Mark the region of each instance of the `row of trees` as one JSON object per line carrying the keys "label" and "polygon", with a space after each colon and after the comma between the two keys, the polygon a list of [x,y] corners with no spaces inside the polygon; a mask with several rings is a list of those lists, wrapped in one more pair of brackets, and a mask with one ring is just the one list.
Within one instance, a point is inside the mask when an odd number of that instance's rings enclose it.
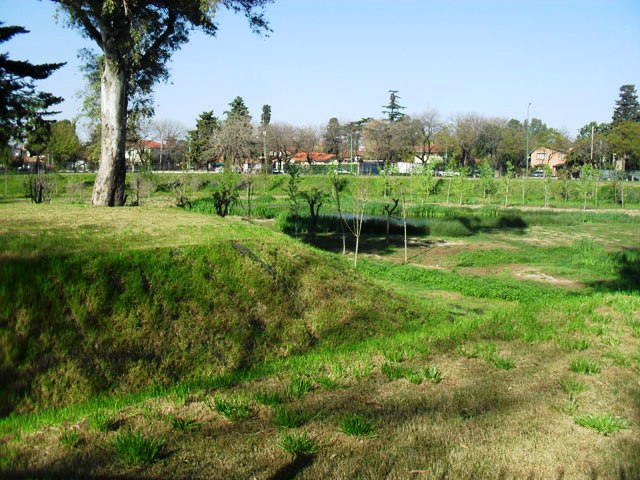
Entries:
{"label": "row of trees", "polygon": [[[152,0],[141,2],[90,0],[52,0],[60,6],[60,11],[67,21],[95,43],[99,51],[88,55],[87,68],[100,92],[100,124],[94,136],[100,139],[99,168],[92,199],[94,205],[122,206],[125,200],[126,150],[127,134],[131,139],[133,114],[145,112],[153,85],[168,78],[167,63],[173,53],[188,41],[191,30],[198,29],[214,37],[218,27],[214,17],[220,6],[244,14],[254,32],[266,34],[270,31],[262,9],[272,0],[185,0],[178,2]],[[328,150],[331,143],[343,145],[348,136],[350,149],[355,135],[358,148],[361,136],[368,155],[389,162],[406,157],[408,148],[412,153],[417,139],[424,139],[424,129],[404,113],[396,91],[390,91],[390,101],[383,111],[387,118],[375,121],[367,119],[338,132],[331,142],[324,142]],[[455,160],[462,164],[470,164],[480,155],[499,167],[518,158],[517,149],[509,147],[522,132],[517,120],[491,120],[469,115],[456,120],[453,126],[440,128],[450,136],[444,138],[447,157],[450,137],[458,151],[452,151]],[[623,150],[622,156],[636,166],[637,98],[629,104],[631,114],[622,108],[619,113],[625,119],[612,127],[612,134],[619,134],[620,144],[612,147]],[[214,146],[213,152],[222,156],[227,164],[234,163],[248,152],[228,149],[229,144],[220,127],[215,133],[219,139],[207,140],[207,153]],[[276,160],[287,162],[290,148],[267,148],[267,136],[273,140],[277,135],[268,135],[270,126],[264,120],[260,125],[263,133],[263,155],[274,151]],[[224,120],[229,127],[227,133],[250,130],[250,123],[236,122],[229,116]],[[556,141],[559,148],[568,137],[560,132],[545,128],[550,141]],[[46,111],[55,101],[51,96],[47,99],[41,96],[36,111]],[[53,64],[44,69],[39,77],[29,73],[30,78],[45,78],[57,67]],[[532,125],[524,125],[525,136],[531,135]],[[18,113],[11,118],[22,120],[30,115]],[[28,95],[23,98],[25,104],[38,96]],[[294,137],[287,144],[299,142],[301,137]]]}
{"label": "row of trees", "polygon": [[601,167],[610,166],[617,159],[626,159],[627,168],[637,169],[640,161],[640,111],[634,85],[624,85],[621,90],[612,122],[607,124],[590,123],[581,128],[574,142],[566,132],[547,126],[541,119],[533,118],[530,122],[514,119],[492,118],[474,114],[459,115],[448,122],[443,121],[438,111],[431,109],[414,116],[405,115],[397,91],[390,91],[389,104],[383,107],[384,119],[363,118],[357,121],[342,123],[336,118],[331,118],[325,127],[296,126],[281,122],[270,123],[271,107],[264,104],[260,123],[254,123],[241,97],[236,97],[222,118],[216,117],[213,111],[203,112],[197,120],[195,130],[189,132],[186,138],[188,154],[183,157],[183,162],[195,168],[205,168],[210,161],[222,161],[228,167],[259,159],[280,167],[301,151],[308,153],[317,150],[336,155],[338,162],[357,159],[369,159],[392,163],[417,159],[424,163],[435,153],[453,167],[471,167],[485,160],[493,168],[506,173],[510,165],[516,169],[525,167],[527,155],[526,145],[550,147],[568,153],[569,166],[578,169],[585,163]]}

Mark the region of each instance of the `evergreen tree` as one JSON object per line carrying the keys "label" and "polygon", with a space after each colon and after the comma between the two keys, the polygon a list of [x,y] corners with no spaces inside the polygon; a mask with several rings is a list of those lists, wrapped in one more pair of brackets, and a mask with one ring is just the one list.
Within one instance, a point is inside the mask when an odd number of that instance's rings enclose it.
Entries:
{"label": "evergreen tree", "polygon": [[[21,61],[11,60],[7,53],[1,53],[0,58],[0,148],[6,148],[12,138],[17,139],[24,136],[27,124],[55,113],[48,110],[52,106],[60,103],[63,99],[46,92],[36,92],[33,81],[47,78],[65,63],[55,63],[35,65],[27,61]],[[29,32],[24,28],[19,26],[3,26],[0,22],[0,43],[10,40],[13,36]]]}
{"label": "evergreen tree", "polygon": [[232,108],[228,111],[224,112],[227,117],[227,120],[234,119],[241,119],[249,123],[251,122],[251,117],[248,109],[244,102],[243,98],[240,96],[238,96],[228,105]]}
{"label": "evergreen tree", "polygon": [[196,129],[189,132],[189,144],[191,161],[195,163],[197,167],[202,167],[206,165],[208,158],[207,152],[210,147],[210,141],[214,132],[220,128],[220,120],[215,116],[213,111],[206,111],[201,113],[196,123]]}
{"label": "evergreen tree", "polygon": [[339,158],[341,149],[342,137],[342,128],[337,118],[333,117],[329,121],[326,128],[324,136],[325,151],[328,153],[337,155]]}
{"label": "evergreen tree", "polygon": [[267,104],[266,104],[262,106],[261,124],[264,128],[270,124],[271,118],[271,106]]}
{"label": "evergreen tree", "polygon": [[620,94],[619,98],[616,102],[616,106],[613,113],[612,122],[614,126],[626,121],[640,122],[640,104],[638,101],[635,85],[622,85],[620,88]]}
{"label": "evergreen tree", "polygon": [[397,96],[398,90],[389,90],[390,96],[389,104],[383,107],[383,113],[387,115],[390,122],[394,122],[406,116],[406,115],[400,111],[406,108],[400,105],[397,101],[401,98]]}

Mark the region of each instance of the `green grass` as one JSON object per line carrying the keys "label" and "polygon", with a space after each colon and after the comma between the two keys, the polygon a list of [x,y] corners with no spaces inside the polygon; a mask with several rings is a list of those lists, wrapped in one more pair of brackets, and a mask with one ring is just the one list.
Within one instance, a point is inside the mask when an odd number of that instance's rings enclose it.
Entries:
{"label": "green grass", "polygon": [[107,432],[113,430],[117,427],[117,423],[114,417],[102,411],[98,411],[90,417],[88,422],[91,429],[102,432]]}
{"label": "green grass", "polygon": [[573,395],[581,393],[587,390],[587,386],[583,383],[577,380],[570,378],[560,379],[559,384],[564,392],[568,394],[573,394]]}
{"label": "green grass", "polygon": [[[300,467],[299,478],[401,477],[414,470],[438,478],[535,478],[580,477],[586,463],[602,478],[637,478],[640,464],[633,441],[595,446],[587,433],[575,436],[575,424],[558,419],[600,409],[604,402],[627,414],[637,406],[636,391],[622,386],[636,384],[639,361],[634,333],[640,300],[632,285],[635,260],[613,261],[625,245],[633,245],[636,224],[607,214],[577,214],[568,227],[551,213],[525,219],[537,228],[497,228],[501,210],[484,208],[470,224],[470,235],[440,244],[436,238],[417,237],[410,266],[397,265],[402,253],[393,245],[387,250],[365,249],[359,271],[354,273],[348,258],[323,252],[257,225],[235,219],[219,219],[171,209],[89,209],[79,206],[26,208],[4,205],[0,275],[0,318],[7,322],[0,334],[7,384],[0,385],[5,416],[0,419],[0,476],[17,476],[26,471],[51,471],[55,477],[131,476],[131,465],[118,460],[111,441],[127,434],[166,441],[153,460],[140,460],[145,476],[199,478],[208,476],[274,478]],[[505,244],[523,266],[574,282],[567,287],[523,279],[510,270]],[[562,370],[583,350],[596,353],[600,374],[595,381]],[[63,448],[61,432],[75,424],[83,441],[75,448]],[[473,209],[463,213],[434,207],[424,218],[474,216]],[[379,437],[370,441],[346,436],[346,429],[364,432],[367,424]],[[625,438],[636,438],[639,426],[627,420]],[[287,458],[279,448],[296,457],[314,456],[309,463]],[[544,458],[532,454],[531,443],[544,446]],[[576,228],[591,240],[576,243]],[[56,461],[48,462],[42,451],[55,452]],[[468,249],[467,266],[456,265]],[[252,419],[236,414],[247,406]],[[321,444],[338,429],[344,433]],[[473,264],[473,251],[483,260]]]}
{"label": "green grass", "polygon": [[374,427],[368,422],[360,416],[356,414],[352,414],[347,416],[342,420],[341,427],[341,431],[347,435],[357,437],[369,437],[369,438],[377,436]]}
{"label": "green grass", "polygon": [[253,414],[253,409],[250,400],[245,395],[236,395],[228,396],[216,395],[208,403],[209,407],[217,413],[232,421],[236,421],[243,420],[249,417]]}
{"label": "green grass", "polygon": [[599,415],[591,414],[575,417],[575,422],[579,425],[596,431],[597,432],[606,436],[610,435],[618,431],[629,427],[629,423],[625,420],[610,414]]}
{"label": "green grass", "polygon": [[293,456],[313,455],[319,451],[320,445],[317,440],[316,440],[309,435],[307,431],[301,432],[286,432],[282,434],[276,446]]}
{"label": "green grass", "polygon": [[300,399],[310,391],[311,391],[313,387],[311,379],[306,377],[298,376],[294,376],[290,381],[288,392],[290,398],[296,399]]}
{"label": "green grass", "polygon": [[275,406],[281,404],[283,401],[283,396],[280,392],[274,391],[261,391],[254,393],[253,397],[256,402],[262,405],[267,406]]}
{"label": "green grass", "polygon": [[83,440],[83,439],[79,432],[75,429],[71,429],[64,432],[61,438],[61,443],[65,446],[69,448],[76,448],[80,446]]}
{"label": "green grass", "polygon": [[275,407],[271,421],[275,426],[283,428],[297,428],[302,426],[312,418],[312,415],[308,412],[301,410],[292,409],[286,406],[283,405]]}
{"label": "green grass", "polygon": [[593,374],[597,374],[601,372],[602,366],[600,362],[582,357],[581,358],[577,358],[571,361],[570,366],[570,370],[576,373],[586,374],[588,375]]}
{"label": "green grass", "polygon": [[111,441],[111,445],[119,461],[128,466],[146,465],[152,463],[158,459],[165,442],[164,438],[147,438],[139,431],[127,431],[119,434]]}
{"label": "green grass", "polygon": [[184,432],[196,431],[201,429],[201,424],[194,420],[189,418],[177,417],[171,417],[170,419],[172,427],[177,430]]}

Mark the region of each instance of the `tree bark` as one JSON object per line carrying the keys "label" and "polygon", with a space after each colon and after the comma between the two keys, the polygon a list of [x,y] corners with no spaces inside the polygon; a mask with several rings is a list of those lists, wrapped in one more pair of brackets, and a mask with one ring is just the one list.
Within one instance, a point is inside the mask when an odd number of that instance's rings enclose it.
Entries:
{"label": "tree bark", "polygon": [[125,68],[112,59],[107,55],[101,80],[101,119],[102,123],[101,136],[101,153],[99,167],[93,191],[92,202],[93,206],[122,206],[125,202],[125,178],[126,174],[125,151],[127,107],[127,77]]}

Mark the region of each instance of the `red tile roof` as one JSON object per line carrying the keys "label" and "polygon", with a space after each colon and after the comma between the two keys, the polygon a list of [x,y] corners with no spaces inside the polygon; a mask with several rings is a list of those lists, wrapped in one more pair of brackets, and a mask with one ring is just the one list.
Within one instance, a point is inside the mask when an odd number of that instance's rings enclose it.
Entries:
{"label": "red tile roof", "polygon": [[298,163],[303,163],[309,161],[309,160],[314,163],[327,163],[331,161],[336,158],[336,154],[331,154],[319,152],[298,152],[291,160]]}

